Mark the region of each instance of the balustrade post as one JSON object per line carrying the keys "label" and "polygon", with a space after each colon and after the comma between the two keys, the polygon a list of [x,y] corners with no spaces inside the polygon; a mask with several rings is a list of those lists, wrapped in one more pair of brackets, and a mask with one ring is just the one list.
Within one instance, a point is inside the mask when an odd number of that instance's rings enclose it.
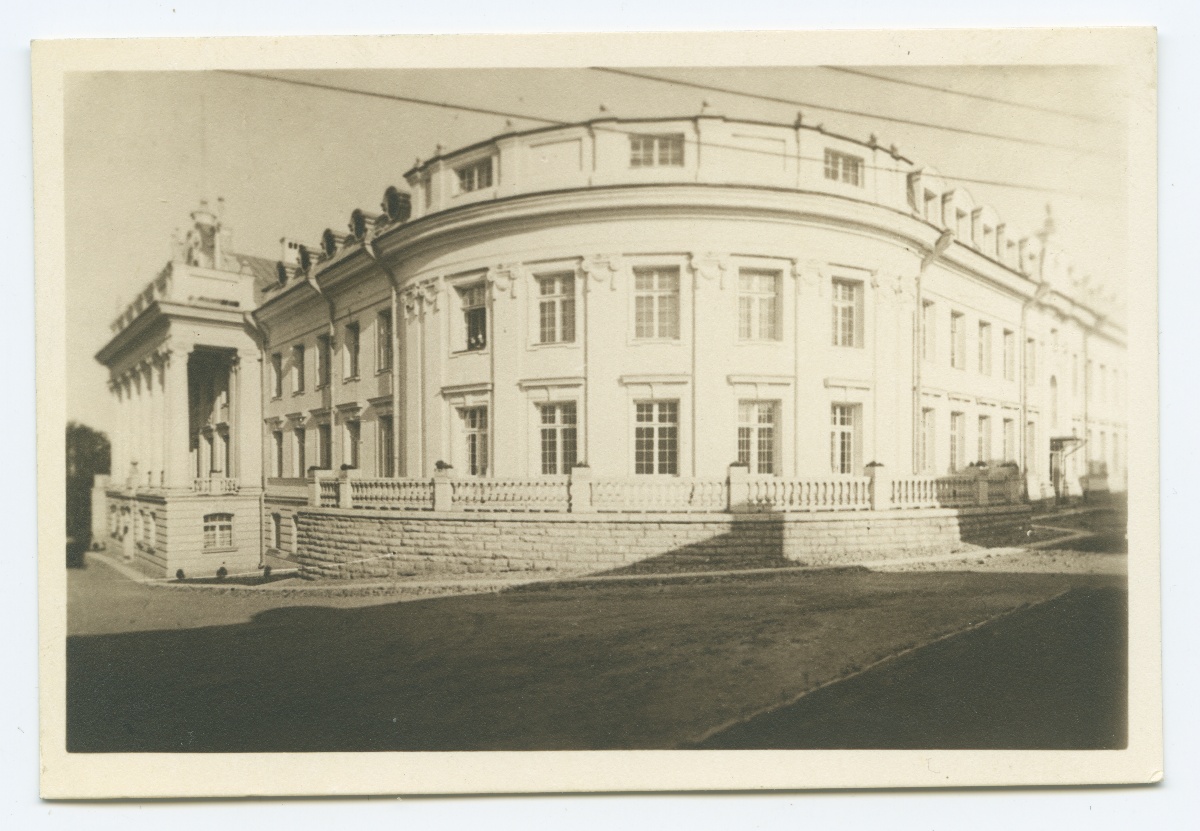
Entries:
{"label": "balustrade post", "polygon": [[319,471],[314,471],[312,479],[309,488],[309,504],[313,507],[321,507],[321,479]]}
{"label": "balustrade post", "polygon": [[870,479],[870,509],[876,511],[890,510],[892,506],[892,487],[893,479],[890,472],[882,463],[874,462],[867,465],[865,469],[865,475]]}
{"label": "balustrade post", "polygon": [[745,512],[750,509],[749,500],[749,465],[734,462],[728,467],[727,484],[727,512]]}
{"label": "balustrade post", "polygon": [[592,473],[590,467],[578,466],[571,469],[569,476],[568,505],[568,512],[575,513],[595,513],[592,497]]}
{"label": "balustrade post", "polygon": [[353,507],[352,483],[350,477],[342,476],[337,480],[337,501],[338,507],[348,509]]}
{"label": "balustrade post", "polygon": [[447,512],[453,510],[453,494],[450,473],[449,469],[439,469],[434,472],[433,483],[433,511],[438,512]]}
{"label": "balustrade post", "polygon": [[976,467],[976,473],[977,477],[976,486],[976,504],[982,506],[988,505],[989,499],[989,483],[988,479],[989,471],[987,466],[982,464]]}

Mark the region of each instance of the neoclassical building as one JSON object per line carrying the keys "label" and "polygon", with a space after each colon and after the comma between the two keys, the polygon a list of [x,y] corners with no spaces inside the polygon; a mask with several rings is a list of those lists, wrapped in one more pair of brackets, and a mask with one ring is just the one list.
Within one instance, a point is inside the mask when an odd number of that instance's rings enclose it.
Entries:
{"label": "neoclassical building", "polygon": [[[826,514],[1005,510],[1022,501],[1125,487],[1124,332],[1111,306],[1055,251],[1050,221],[1036,236],[1017,231],[961,188],[889,148],[808,127],[701,117],[636,121],[609,119],[502,135],[416,164],[404,175],[408,192],[389,187],[379,214],[355,210],[345,236],[327,230],[318,247],[285,240],[276,266],[223,252],[209,214],[196,214],[192,240],[123,317],[99,358],[110,367],[125,418],[116,440],[113,529],[160,497],[165,520],[153,513],[165,572],[255,567],[264,552],[319,563],[438,554],[413,521],[448,517],[458,523],[536,512],[555,529],[573,522],[639,522],[649,515],[688,514],[702,539],[704,522],[740,511],[785,514],[789,534]],[[370,524],[373,536],[335,533],[351,521]]]}

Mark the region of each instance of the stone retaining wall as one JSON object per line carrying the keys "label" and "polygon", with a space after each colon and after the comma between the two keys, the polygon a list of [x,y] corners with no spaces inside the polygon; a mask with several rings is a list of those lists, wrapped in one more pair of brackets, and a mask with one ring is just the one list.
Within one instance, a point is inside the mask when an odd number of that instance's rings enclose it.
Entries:
{"label": "stone retaining wall", "polygon": [[845,564],[922,552],[946,551],[977,545],[1004,545],[1018,542],[1031,513],[1027,506],[822,514],[621,515],[410,513],[304,507],[296,511],[297,552],[293,555],[311,575],[346,578],[388,578],[419,574],[533,572],[590,573],[606,571],[653,558],[665,560],[697,559],[714,569],[769,566],[798,562],[815,565]]}

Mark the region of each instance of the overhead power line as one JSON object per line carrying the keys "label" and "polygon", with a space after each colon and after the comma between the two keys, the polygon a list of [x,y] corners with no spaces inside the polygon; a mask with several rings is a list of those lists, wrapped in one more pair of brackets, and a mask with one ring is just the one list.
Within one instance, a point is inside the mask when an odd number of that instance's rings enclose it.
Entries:
{"label": "overhead power line", "polygon": [[712,92],[734,95],[768,102],[868,118],[875,120],[949,132],[959,134],[1071,151],[1082,154],[1095,154],[1097,151],[1036,139],[987,132],[935,123],[865,112],[846,108],[835,107],[802,100],[762,94],[713,85],[687,81],[627,70],[608,67],[591,67],[596,71]]}
{"label": "overhead power line", "polygon": [[890,83],[907,86],[979,100],[997,104],[1073,118],[1094,123],[1112,123],[1110,120],[1054,108],[1041,106],[973,93],[897,78],[889,77],[851,68],[835,66],[821,66],[822,69],[869,78]]}
{"label": "overhead power line", "polygon": [[[219,70],[225,74],[334,92],[485,115],[536,122],[552,126],[575,126],[578,122],[532,115],[392,94],[251,72],[230,70]],[[938,178],[956,182],[1010,188],[1042,193],[1060,194],[1088,198],[1103,198],[1104,194],[1093,191],[1074,191],[996,180],[951,175],[937,171]],[[685,143],[700,148],[712,148],[786,159],[823,162],[821,158],[716,142],[685,139]],[[590,123],[590,127],[599,132],[607,132],[625,135],[637,134],[637,129],[625,129],[614,126]],[[870,164],[864,160],[863,165],[865,169],[894,170],[886,166]],[[880,151],[889,152],[881,146]]]}

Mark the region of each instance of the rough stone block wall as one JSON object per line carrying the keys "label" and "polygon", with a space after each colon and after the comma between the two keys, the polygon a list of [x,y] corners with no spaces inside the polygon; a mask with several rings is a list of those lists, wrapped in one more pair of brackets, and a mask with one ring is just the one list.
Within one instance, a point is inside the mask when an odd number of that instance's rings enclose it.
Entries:
{"label": "rough stone block wall", "polygon": [[295,557],[311,575],[341,578],[387,578],[416,575],[493,574],[511,572],[599,573],[653,558],[666,560],[695,559],[715,569],[783,565],[792,560],[816,565],[846,564],[918,552],[953,550],[977,544],[993,545],[1014,542],[1029,516],[1028,507],[982,509],[863,513],[833,518],[787,515],[718,515],[709,517],[524,515],[520,517],[377,512],[310,508],[295,511],[298,551]]}

